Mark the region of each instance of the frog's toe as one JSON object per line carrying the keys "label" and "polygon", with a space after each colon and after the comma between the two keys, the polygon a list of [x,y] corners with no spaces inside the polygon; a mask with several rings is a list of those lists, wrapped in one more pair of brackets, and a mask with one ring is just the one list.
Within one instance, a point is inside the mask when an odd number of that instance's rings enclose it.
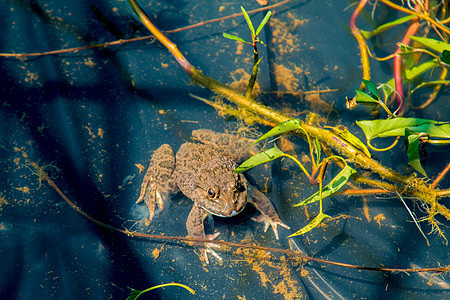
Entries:
{"label": "frog's toe", "polygon": [[279,237],[278,232],[277,225],[281,226],[287,229],[290,229],[290,227],[280,221],[275,221],[270,219],[266,216],[263,214],[262,214],[257,217],[251,219],[257,222],[263,222],[264,224],[264,232],[268,232],[267,231],[270,225],[271,226],[275,235],[275,236],[278,241]]}
{"label": "frog's toe", "polygon": [[206,264],[209,264],[208,254],[210,254],[214,256],[214,257],[220,261],[222,261],[222,259],[215,251],[210,248],[206,248],[202,250],[202,251]]}
{"label": "frog's toe", "polygon": [[[222,261],[222,258],[211,248],[220,248],[220,245],[214,244],[207,244],[205,247],[200,249],[201,253],[202,253],[205,260],[206,264],[209,264],[208,254],[210,254],[220,261]],[[209,240],[213,240],[221,233],[219,232],[218,232],[214,234],[210,234],[206,235],[206,238]]]}

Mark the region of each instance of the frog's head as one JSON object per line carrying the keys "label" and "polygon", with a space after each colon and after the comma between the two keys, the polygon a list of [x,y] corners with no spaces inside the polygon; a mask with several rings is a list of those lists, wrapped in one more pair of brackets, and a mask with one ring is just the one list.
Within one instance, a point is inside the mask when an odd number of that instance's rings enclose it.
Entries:
{"label": "frog's head", "polygon": [[247,202],[247,182],[245,178],[242,174],[238,174],[231,172],[209,184],[201,188],[197,189],[197,196],[196,198],[198,203],[203,209],[212,214],[223,217],[231,217],[236,215],[243,210]]}

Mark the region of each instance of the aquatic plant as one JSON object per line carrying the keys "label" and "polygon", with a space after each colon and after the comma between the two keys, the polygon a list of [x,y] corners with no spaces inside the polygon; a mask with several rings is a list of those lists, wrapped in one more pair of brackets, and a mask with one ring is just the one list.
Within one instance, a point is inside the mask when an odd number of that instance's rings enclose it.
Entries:
{"label": "aquatic plant", "polygon": [[254,85],[256,81],[257,76],[260,62],[262,58],[259,58],[259,53],[257,47],[258,42],[262,44],[264,43],[259,39],[259,34],[265,25],[268,21],[272,13],[271,11],[268,11],[263,19],[259,25],[256,31],[255,31],[251,20],[248,14],[245,9],[241,5],[241,10],[244,16],[251,34],[252,41],[248,42],[241,38],[237,36],[225,33],[222,34],[226,38],[247,44],[252,46],[254,55],[253,65],[249,82],[246,91],[246,96],[248,99],[252,99],[252,93]]}
{"label": "aquatic plant", "polygon": [[[302,130],[296,132],[304,137],[304,132],[313,140],[317,139],[319,143],[336,151],[347,160],[353,163],[380,175],[383,178],[394,183],[392,184],[356,177],[355,182],[367,184],[377,188],[381,186],[385,189],[392,192],[401,190],[403,194],[415,197],[419,199],[426,205],[430,206],[428,221],[446,241],[446,239],[435,218],[435,214],[442,214],[446,219],[450,220],[450,210],[446,207],[438,202],[440,198],[447,195],[447,191],[439,191],[424,181],[419,179],[414,175],[408,176],[402,175],[395,171],[384,166],[375,160],[368,156],[352,143],[333,132],[298,120],[298,123]],[[194,82],[200,84],[225,97],[234,104],[238,105],[239,109],[248,110],[257,115],[275,126],[291,119],[290,118],[245,96],[228,86],[222,84],[217,81],[206,76],[189,63],[189,61],[183,56],[174,43],[169,40],[150,20],[138,3],[134,0],[128,0],[134,12],[151,33],[166,47]],[[370,67],[367,60],[365,59],[365,55],[361,54],[363,61],[364,76],[368,77]],[[399,103],[399,115],[403,114],[402,103],[403,99]],[[356,22],[356,17],[352,16],[351,27],[354,28],[354,22]],[[360,43],[360,48],[365,49],[365,43]],[[368,82],[371,78],[363,78]],[[367,1],[361,1],[362,4]]]}
{"label": "aquatic plant", "polygon": [[[422,109],[428,106],[436,97],[442,86],[450,83],[447,79],[448,69],[448,54],[450,50],[450,46],[447,42],[447,37],[450,33],[450,29],[446,25],[449,20],[445,18],[448,13],[447,1],[411,1],[407,1],[408,8],[395,4],[388,0],[379,1],[396,10],[406,13],[407,15],[381,25],[371,31],[365,31],[357,28],[356,21],[361,12],[367,4],[367,0],[360,0],[354,12],[350,21],[351,32],[358,41],[361,57],[363,73],[362,80],[371,81],[369,55],[376,60],[382,61],[393,59],[394,77],[382,85],[387,99],[395,89],[396,94],[398,115],[402,116],[406,110],[404,91],[404,82],[414,84],[414,80],[420,75],[436,68],[442,69],[438,80],[424,80],[408,93],[408,99],[419,88],[430,85],[435,85],[434,90],[427,101],[419,106],[414,106],[408,101],[409,106],[413,109]],[[409,21],[410,23],[402,40],[397,45],[397,49],[394,53],[383,58],[378,58],[371,54],[366,41],[373,37],[384,33],[385,31]],[[425,36],[431,27],[443,41],[439,41],[423,36],[417,36],[421,20],[425,20],[430,28],[422,31]],[[422,53],[429,55],[432,58],[417,65]],[[354,108],[354,102],[348,101],[348,108]],[[378,4],[378,0],[374,5],[373,11]],[[365,89],[363,82],[360,89]],[[412,41],[415,45],[409,46]]]}
{"label": "aquatic plant", "polygon": [[195,294],[195,291],[191,288],[190,287],[183,284],[173,282],[171,283],[163,284],[151,287],[141,291],[131,288],[131,292],[130,296],[125,300],[136,300],[140,296],[143,294],[156,289],[161,288],[178,286],[183,288],[187,290],[192,294]]}

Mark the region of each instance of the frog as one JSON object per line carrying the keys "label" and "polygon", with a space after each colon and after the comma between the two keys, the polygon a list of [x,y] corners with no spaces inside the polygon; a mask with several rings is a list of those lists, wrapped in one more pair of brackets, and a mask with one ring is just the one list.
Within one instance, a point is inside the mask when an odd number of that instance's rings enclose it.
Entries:
{"label": "frog", "polygon": [[[180,192],[193,201],[193,206],[187,218],[186,227],[189,237],[203,239],[213,240],[221,233],[205,234],[204,220],[209,216],[232,217],[242,212],[249,202],[261,213],[258,217],[252,219],[258,222],[264,223],[264,233],[271,226],[276,238],[279,239],[277,225],[289,229],[291,228],[282,222],[274,207],[265,194],[250,184],[244,174],[233,172],[238,163],[259,152],[257,148],[248,140],[238,138],[232,134],[224,133],[218,133],[208,129],[199,129],[192,131],[192,142],[183,143],[175,155],[171,146],[167,144],[161,145],[153,154],[141,185],[140,194],[136,203],[144,202],[149,211],[149,221],[153,220],[157,207],[159,214],[164,208],[171,195]],[[202,244],[198,243],[194,245],[200,250],[205,262],[209,264],[208,253],[221,261],[222,259],[213,249],[211,244]]]}

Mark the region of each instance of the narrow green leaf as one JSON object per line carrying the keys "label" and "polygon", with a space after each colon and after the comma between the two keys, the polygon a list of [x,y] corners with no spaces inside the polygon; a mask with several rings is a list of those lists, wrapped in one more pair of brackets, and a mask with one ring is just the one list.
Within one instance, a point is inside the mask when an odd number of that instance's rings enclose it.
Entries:
{"label": "narrow green leaf", "polygon": [[430,49],[438,52],[441,53],[445,50],[450,51],[450,44],[440,41],[434,39],[421,37],[415,36],[409,36],[411,39],[421,44]]}
{"label": "narrow green leaf", "polygon": [[373,96],[374,97],[378,100],[380,100],[381,99],[378,91],[377,86],[376,84],[370,81],[363,79],[362,80],[363,82],[366,86],[368,90]]}
{"label": "narrow green leaf", "polygon": [[374,120],[356,121],[356,123],[363,131],[365,135],[367,140],[371,140],[378,137],[404,136],[404,132],[405,128],[417,127],[426,124],[445,124],[448,122],[440,122],[432,120],[415,118],[403,118],[399,117],[399,118],[390,119],[386,120]]}
{"label": "narrow green leaf", "polygon": [[249,16],[244,8],[241,5],[241,10],[247,23],[250,30],[252,34],[252,37],[256,37],[254,27]]}
{"label": "narrow green leaf", "polygon": [[373,103],[378,104],[378,100],[373,98],[373,97],[366,93],[360,90],[357,89],[355,90],[356,94],[356,102],[359,103]]}
{"label": "narrow green leaf", "polygon": [[249,43],[247,42],[241,38],[240,37],[225,33],[223,33],[223,36],[228,39],[237,41],[245,43]]}
{"label": "narrow green leaf", "polygon": [[195,294],[195,291],[193,289],[186,285],[179,283],[171,282],[173,283],[168,283],[155,286],[149,288],[142,291],[137,290],[129,287],[129,288],[131,291],[130,297],[129,295],[126,300],[135,300],[141,295],[152,290],[160,288],[171,287],[176,286],[181,287],[187,290],[192,294]]}
{"label": "narrow green leaf", "polygon": [[290,119],[278,125],[265,134],[255,141],[255,143],[260,142],[260,141],[276,135],[301,128],[301,124],[302,122],[298,119]]}
{"label": "narrow green leaf", "polygon": [[341,137],[357,148],[361,150],[369,157],[371,157],[371,155],[368,149],[362,141],[357,137],[350,132],[349,132],[347,128],[341,125],[332,128],[333,132]]}
{"label": "narrow green leaf", "polygon": [[310,223],[298,231],[293,234],[289,235],[287,238],[298,236],[308,232],[317,226],[321,223],[323,219],[328,218],[332,218],[329,216],[322,212],[320,212]]}
{"label": "narrow green leaf", "polygon": [[241,165],[234,169],[234,172],[239,173],[243,172],[249,169],[264,163],[271,161],[280,157],[285,156],[285,153],[281,151],[278,147],[274,146],[274,147],[263,152],[261,152],[251,157],[242,163]]}
{"label": "narrow green leaf", "polygon": [[385,31],[386,30],[391,28],[395,26],[406,22],[414,18],[414,15],[408,15],[406,16],[398,19],[388,23],[386,23],[382,25],[371,31],[367,31],[361,30],[360,31],[366,40],[371,38],[372,37]]}
{"label": "narrow green leaf", "polygon": [[268,11],[263,19],[259,25],[256,31],[255,36],[258,36],[261,31],[265,25],[268,21],[272,13],[271,11]]}
{"label": "narrow green leaf", "polygon": [[427,61],[423,63],[418,66],[415,66],[409,69],[405,69],[404,76],[404,78],[410,81],[414,79],[423,73],[438,66],[438,60],[436,59],[432,59],[434,60]]}
{"label": "narrow green leaf", "polygon": [[405,132],[407,147],[407,154],[409,162],[408,162],[415,170],[419,172],[426,177],[427,177],[426,173],[422,166],[421,167],[419,151],[420,135],[417,133],[408,129],[407,128]]}
{"label": "narrow green leaf", "polygon": [[[347,165],[344,169],[342,169],[340,173],[336,175],[330,183],[322,189],[322,199],[327,197],[331,195],[340,189],[349,180],[350,176],[357,172],[352,168]],[[320,200],[320,191],[319,191],[314,194],[305,200],[293,206],[300,206],[308,204],[313,203]]]}

